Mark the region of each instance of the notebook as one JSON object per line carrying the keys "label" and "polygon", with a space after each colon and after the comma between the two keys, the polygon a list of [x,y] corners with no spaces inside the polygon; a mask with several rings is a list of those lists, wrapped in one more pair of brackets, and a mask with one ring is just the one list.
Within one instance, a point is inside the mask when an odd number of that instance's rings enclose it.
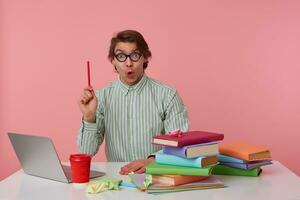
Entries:
{"label": "notebook", "polygon": [[[71,171],[69,166],[62,165],[55,148],[53,143],[51,139],[47,137],[29,135],[14,133],[8,133],[9,138],[15,151],[19,161],[25,173],[31,175],[62,182],[67,183],[71,183]],[[90,178],[94,178],[99,177],[105,175],[105,173],[97,171],[91,170],[90,173]]]}

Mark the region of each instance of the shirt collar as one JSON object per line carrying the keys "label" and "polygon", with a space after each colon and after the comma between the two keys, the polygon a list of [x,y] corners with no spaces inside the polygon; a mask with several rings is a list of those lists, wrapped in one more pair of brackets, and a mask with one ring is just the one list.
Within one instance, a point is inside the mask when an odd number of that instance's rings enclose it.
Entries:
{"label": "shirt collar", "polygon": [[124,94],[125,95],[127,95],[129,91],[136,91],[139,95],[142,90],[144,86],[148,80],[148,78],[145,73],[142,78],[137,84],[131,86],[124,84],[121,80],[119,76],[118,81],[118,85],[121,90]]}

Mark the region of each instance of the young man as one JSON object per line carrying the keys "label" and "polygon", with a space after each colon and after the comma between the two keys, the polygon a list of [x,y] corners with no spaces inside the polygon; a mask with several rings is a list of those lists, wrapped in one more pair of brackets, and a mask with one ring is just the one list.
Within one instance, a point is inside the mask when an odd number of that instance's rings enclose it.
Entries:
{"label": "young man", "polygon": [[175,129],[179,129],[182,131],[188,131],[188,118],[186,109],[177,91],[166,85],[160,82],[147,77],[145,73],[151,54],[148,46],[142,35],[138,32],[133,30],[125,30],[117,34],[111,41],[108,57],[119,75],[119,79],[102,89],[94,91],[92,87],[85,87],[78,103],[81,111],[83,115],[83,119],[78,134],[78,144],[80,152],[95,155],[98,151],[100,145],[105,138],[106,143],[105,150],[108,161],[131,162],[120,169],[120,174],[127,174],[131,172],[139,173],[143,173],[147,165],[154,161],[154,157],[148,156],[160,150],[159,146],[152,145],[152,136],[169,132]]}

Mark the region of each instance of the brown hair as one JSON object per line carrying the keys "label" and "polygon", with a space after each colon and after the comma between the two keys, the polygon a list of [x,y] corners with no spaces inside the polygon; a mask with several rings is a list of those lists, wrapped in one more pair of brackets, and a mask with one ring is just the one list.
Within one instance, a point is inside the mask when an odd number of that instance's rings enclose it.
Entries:
{"label": "brown hair", "polygon": [[[118,33],[117,34],[117,35],[112,38],[111,41],[109,51],[108,58],[111,62],[114,58],[114,51],[116,46],[118,42],[124,42],[135,43],[137,47],[137,49],[141,52],[145,59],[147,59],[151,57],[151,52],[142,34],[134,30],[126,30]],[[146,69],[148,65],[148,59],[143,65],[144,69]]]}

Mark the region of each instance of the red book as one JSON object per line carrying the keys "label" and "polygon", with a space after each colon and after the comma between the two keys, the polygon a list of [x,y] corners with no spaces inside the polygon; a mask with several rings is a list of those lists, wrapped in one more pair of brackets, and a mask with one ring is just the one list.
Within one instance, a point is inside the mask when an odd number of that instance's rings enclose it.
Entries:
{"label": "red book", "polygon": [[216,141],[223,140],[224,136],[224,134],[200,131],[190,131],[188,132],[183,132],[182,134],[178,135],[169,135],[169,134],[153,136],[153,144],[166,146],[177,147],[182,147],[184,146],[197,144],[211,142]]}

